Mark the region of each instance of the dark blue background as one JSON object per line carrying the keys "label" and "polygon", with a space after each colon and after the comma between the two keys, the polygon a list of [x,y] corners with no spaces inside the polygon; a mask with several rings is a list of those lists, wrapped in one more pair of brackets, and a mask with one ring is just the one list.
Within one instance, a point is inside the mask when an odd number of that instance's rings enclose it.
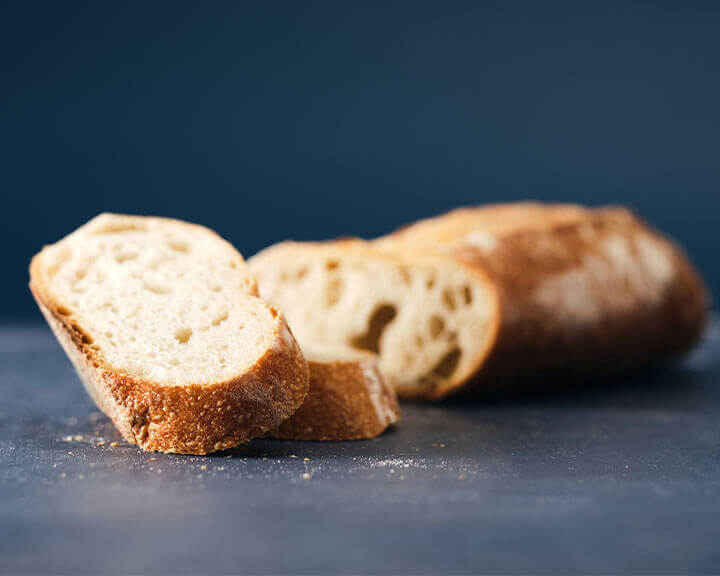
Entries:
{"label": "dark blue background", "polygon": [[720,236],[720,2],[329,2],[5,2],[0,9],[0,127],[3,281],[0,285],[0,316],[38,317],[26,287],[28,261],[33,253],[101,211],[167,215],[200,222],[218,230],[248,256],[265,245],[288,237],[309,239],[348,234],[375,236],[404,222],[464,204],[532,198],[589,203],[625,202],[683,242],[717,292],[720,276],[716,261]]}

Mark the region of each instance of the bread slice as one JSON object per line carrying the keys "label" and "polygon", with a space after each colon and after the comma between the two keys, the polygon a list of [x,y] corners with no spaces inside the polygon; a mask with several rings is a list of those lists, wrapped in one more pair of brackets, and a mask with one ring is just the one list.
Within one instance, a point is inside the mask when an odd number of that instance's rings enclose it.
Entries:
{"label": "bread slice", "polygon": [[30,288],[40,308],[98,407],[113,421],[125,439],[147,450],[201,454],[231,447],[276,428],[303,403],[309,384],[308,366],[282,315],[258,297],[256,283],[238,251],[207,228],[170,219],[102,214],[34,257],[30,267]]}
{"label": "bread slice", "polygon": [[325,441],[337,441],[375,438],[400,419],[400,414],[396,394],[380,372],[375,354],[316,347],[313,349],[304,348],[310,371],[310,389],[304,402],[295,414],[270,433],[271,437],[283,439]]}
{"label": "bread slice", "polygon": [[623,369],[682,352],[699,336],[707,316],[708,296],[701,279],[681,250],[626,209],[526,203],[462,209],[420,222],[371,242],[354,239],[317,243],[280,243],[249,260],[264,296],[286,314],[301,343],[311,342],[350,346],[379,353],[381,370],[389,377],[401,397],[432,399],[466,391],[495,389],[529,376]]}

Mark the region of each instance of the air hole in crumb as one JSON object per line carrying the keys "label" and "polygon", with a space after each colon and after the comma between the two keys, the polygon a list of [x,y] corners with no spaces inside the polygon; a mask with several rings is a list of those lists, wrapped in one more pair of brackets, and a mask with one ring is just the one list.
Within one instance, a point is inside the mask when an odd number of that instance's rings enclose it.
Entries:
{"label": "air hole in crumb", "polygon": [[180,343],[187,343],[192,335],[193,331],[191,328],[181,328],[175,331],[175,339]]}
{"label": "air hole in crumb", "polygon": [[445,289],[443,292],[443,300],[445,305],[449,310],[454,311],[456,307],[455,297],[453,293],[450,289]]}
{"label": "air hole in crumb", "polygon": [[80,338],[81,342],[86,345],[90,345],[94,343],[94,341],[90,335],[88,334],[81,328],[77,324],[73,324],[72,327],[73,329]]}
{"label": "air hole in crumb", "polygon": [[366,333],[353,339],[351,345],[356,348],[373,352],[378,354],[381,336],[387,327],[397,315],[397,310],[395,306],[388,304],[382,304],[373,313],[368,322],[368,327]]}
{"label": "air hole in crumb", "polygon": [[179,361],[177,358],[171,358],[170,360],[170,364],[175,366],[179,365],[180,362]]}
{"label": "air hole in crumb", "polygon": [[113,337],[113,333],[109,331],[107,331],[106,330],[105,335],[107,338],[111,338]]}
{"label": "air hole in crumb", "polygon": [[343,280],[339,277],[333,277],[327,282],[325,294],[327,306],[331,306],[337,303],[341,296],[343,288]]}
{"label": "air hole in crumb", "polygon": [[147,290],[156,294],[164,294],[170,292],[170,288],[168,286],[152,280],[146,279],[143,283],[143,287]]}
{"label": "air hole in crumb", "polygon": [[402,280],[404,284],[409,285],[411,284],[411,276],[407,269],[403,267],[402,266],[399,270],[400,275]]}
{"label": "air hole in crumb", "polygon": [[337,269],[339,266],[339,262],[335,260],[330,260],[326,262],[326,269],[329,271]]}
{"label": "air hole in crumb", "polygon": [[121,253],[115,256],[115,261],[120,264],[134,259],[137,258],[138,254],[137,253],[129,252],[124,252],[126,253]]}
{"label": "air hole in crumb", "polygon": [[75,271],[75,278],[78,280],[82,280],[87,274],[87,269],[83,268],[81,268]]}
{"label": "air hole in crumb", "polygon": [[435,284],[435,279],[431,277],[431,278],[426,279],[426,285],[427,289],[431,289],[434,288]]}
{"label": "air hole in crumb", "polygon": [[465,285],[462,289],[463,299],[466,305],[467,304],[471,304],[473,300],[473,296],[472,291],[469,285]]}
{"label": "air hole in crumb", "polygon": [[302,268],[296,272],[296,278],[299,280],[305,277],[306,276],[308,271],[307,268]]}
{"label": "air hole in crumb", "polygon": [[430,318],[429,325],[429,329],[431,337],[435,339],[441,334],[444,329],[445,325],[444,321],[440,316],[434,315]]}
{"label": "air hole in crumb", "polygon": [[446,354],[436,365],[431,371],[420,379],[420,386],[433,386],[440,380],[445,380],[452,376],[458,366],[461,356],[461,350],[457,347],[455,347]]}
{"label": "air hole in crumb", "polygon": [[231,269],[236,269],[237,267],[237,263],[235,261],[231,261],[229,265]]}
{"label": "air hole in crumb", "polygon": [[223,357],[222,356],[219,360],[219,362],[222,366],[223,365],[226,363],[226,359]]}
{"label": "air hole in crumb", "polygon": [[218,284],[214,284],[211,286],[211,290],[215,292],[218,292],[222,290],[222,287]]}
{"label": "air hole in crumb", "polygon": [[187,253],[191,250],[189,244],[184,241],[177,239],[172,239],[168,241],[168,245],[172,250],[183,253]]}
{"label": "air hole in crumb", "polygon": [[214,326],[218,326],[227,320],[229,316],[229,312],[227,310],[223,311],[215,317],[212,321],[212,325]]}

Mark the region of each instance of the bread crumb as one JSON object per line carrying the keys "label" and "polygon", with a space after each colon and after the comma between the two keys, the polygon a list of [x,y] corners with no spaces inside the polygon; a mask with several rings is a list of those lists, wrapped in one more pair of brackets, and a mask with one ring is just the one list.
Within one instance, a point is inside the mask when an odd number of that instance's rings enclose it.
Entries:
{"label": "bread crumb", "polygon": [[101,441],[98,441],[97,445],[99,446],[103,446],[105,445],[105,441],[103,440],[99,440]]}
{"label": "bread crumb", "polygon": [[68,475],[64,472],[60,474],[61,478],[66,478],[67,476]]}
{"label": "bread crumb", "polygon": [[201,470],[207,470],[207,465],[202,465],[201,468]]}
{"label": "bread crumb", "polygon": [[116,442],[111,442],[110,445],[110,447],[117,447],[118,445],[118,443]]}
{"label": "bread crumb", "polygon": [[156,457],[152,457],[148,460],[152,461],[156,461],[157,459]]}
{"label": "bread crumb", "polygon": [[72,451],[68,451],[67,454],[69,455],[73,455],[73,452]]}
{"label": "bread crumb", "polygon": [[458,476],[459,481],[460,480],[464,480],[466,479],[466,475],[462,474]]}
{"label": "bread crumb", "polygon": [[306,472],[302,474],[303,479],[308,480],[311,478],[311,474]]}
{"label": "bread crumb", "polygon": [[75,441],[83,441],[84,439],[85,438],[81,435],[75,435],[74,438]]}
{"label": "bread crumb", "polygon": [[304,460],[302,461],[308,462],[311,460],[307,457],[306,457],[302,459]]}

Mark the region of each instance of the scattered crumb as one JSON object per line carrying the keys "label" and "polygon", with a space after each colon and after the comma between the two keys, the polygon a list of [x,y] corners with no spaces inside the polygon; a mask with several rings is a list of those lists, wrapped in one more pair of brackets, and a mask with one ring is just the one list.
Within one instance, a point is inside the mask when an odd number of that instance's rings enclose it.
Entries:
{"label": "scattered crumb", "polygon": [[61,478],[66,478],[67,476],[68,475],[64,472],[60,474]]}
{"label": "scattered crumb", "polygon": [[630,467],[630,466],[626,464],[625,467],[625,469],[629,469]]}
{"label": "scattered crumb", "polygon": [[73,438],[71,435],[68,435],[63,437],[63,441],[67,442],[71,442]]}
{"label": "scattered crumb", "polygon": [[460,480],[464,480],[466,479],[466,475],[462,474],[458,476],[459,481]]}
{"label": "scattered crumb", "polygon": [[79,480],[84,480],[85,476],[83,474],[79,474],[78,477]]}
{"label": "scattered crumb", "polygon": [[201,468],[201,470],[207,470],[207,465],[202,465]]}
{"label": "scattered crumb", "polygon": [[81,435],[75,435],[73,439],[79,442],[84,440],[84,437]]}
{"label": "scattered crumb", "polygon": [[292,453],[289,457],[294,459],[298,457],[297,456],[293,454]]}
{"label": "scattered crumb", "polygon": [[101,441],[98,441],[97,445],[99,446],[103,446],[105,445],[105,441],[103,440],[99,440]]}
{"label": "scattered crumb", "polygon": [[67,454],[69,455],[73,455],[73,452],[72,451],[68,451]]}
{"label": "scattered crumb", "polygon": [[404,475],[400,475],[399,478],[401,480],[405,480],[405,476]]}
{"label": "scattered crumb", "polygon": [[390,474],[395,474],[395,469],[390,469]]}
{"label": "scattered crumb", "polygon": [[308,462],[311,460],[307,457],[306,457],[302,459],[304,460],[302,461]]}
{"label": "scattered crumb", "polygon": [[311,474],[306,472],[302,474],[303,479],[308,480],[311,478]]}
{"label": "scattered crumb", "polygon": [[157,460],[157,459],[156,457],[152,457],[148,460],[153,461]]}
{"label": "scattered crumb", "polygon": [[111,442],[110,445],[110,447],[117,447],[119,444],[116,442]]}

